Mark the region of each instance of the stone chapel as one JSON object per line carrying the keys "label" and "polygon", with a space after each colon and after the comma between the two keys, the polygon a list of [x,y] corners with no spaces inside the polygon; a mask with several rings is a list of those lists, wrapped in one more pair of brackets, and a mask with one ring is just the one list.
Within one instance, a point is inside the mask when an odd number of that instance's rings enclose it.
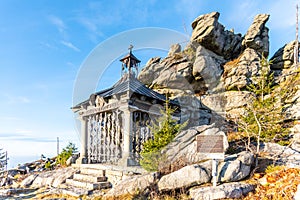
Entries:
{"label": "stone chapel", "polygon": [[[150,130],[149,125],[161,115],[160,109],[164,107],[167,99],[164,95],[152,90],[139,81],[136,77],[138,72],[138,68],[141,61],[134,56],[132,52],[132,46],[130,46],[128,54],[120,60],[122,64],[122,75],[120,80],[111,87],[107,89],[91,94],[88,99],[71,108],[73,112],[77,113],[81,122],[81,146],[79,163],[85,164],[100,163],[113,164],[123,166],[133,166],[139,164],[140,153],[144,142],[153,136]],[[168,105],[176,109],[175,118],[180,111],[178,102],[171,100]]]}

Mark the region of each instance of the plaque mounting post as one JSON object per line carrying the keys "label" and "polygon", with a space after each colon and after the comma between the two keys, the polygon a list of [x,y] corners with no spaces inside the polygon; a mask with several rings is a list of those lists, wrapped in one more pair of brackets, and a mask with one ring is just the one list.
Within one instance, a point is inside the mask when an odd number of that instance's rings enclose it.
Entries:
{"label": "plaque mounting post", "polygon": [[212,179],[213,187],[216,187],[217,183],[217,164],[218,164],[216,159],[212,159]]}

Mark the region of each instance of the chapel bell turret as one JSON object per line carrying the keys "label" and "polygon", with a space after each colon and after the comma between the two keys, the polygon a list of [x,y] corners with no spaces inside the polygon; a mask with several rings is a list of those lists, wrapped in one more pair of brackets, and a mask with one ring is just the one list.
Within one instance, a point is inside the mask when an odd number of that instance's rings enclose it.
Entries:
{"label": "chapel bell turret", "polygon": [[128,49],[129,50],[129,54],[128,54],[120,60],[122,63],[122,75],[126,73],[127,73],[135,77],[138,75],[138,70],[139,64],[141,61],[135,57],[132,53],[133,45],[130,45]]}

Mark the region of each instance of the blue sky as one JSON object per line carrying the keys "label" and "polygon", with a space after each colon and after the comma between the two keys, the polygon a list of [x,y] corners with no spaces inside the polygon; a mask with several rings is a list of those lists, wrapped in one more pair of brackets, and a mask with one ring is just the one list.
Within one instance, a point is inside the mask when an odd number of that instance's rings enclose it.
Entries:
{"label": "blue sky", "polygon": [[[270,19],[267,25],[270,29],[269,33],[271,46],[271,55],[284,44],[294,39],[295,31],[295,6],[298,1],[293,0],[261,1],[245,0],[241,1],[233,0],[181,0],[161,1],[155,0],[145,1],[113,0],[109,1],[39,0],[22,1],[18,0],[0,0],[0,88],[0,148],[7,150],[11,160],[18,156],[32,155],[37,157],[42,153],[47,156],[53,156],[56,152],[56,137],[60,137],[62,149],[69,141],[76,143],[79,148],[79,135],[76,129],[73,115],[70,109],[73,103],[73,97],[74,83],[82,65],[93,49],[113,36],[122,32],[138,28],[156,27],[174,30],[184,34],[191,34],[190,24],[197,16],[214,11],[222,13],[219,20],[227,29],[234,28],[235,32],[245,34],[255,15],[261,13],[271,14]],[[119,66],[118,62],[113,62],[100,81],[99,88],[112,84],[119,76]],[[165,54],[165,52],[144,50],[136,53],[143,60],[142,65],[152,56]],[[134,40],[129,42],[134,44]],[[85,99],[89,97],[81,97]]]}

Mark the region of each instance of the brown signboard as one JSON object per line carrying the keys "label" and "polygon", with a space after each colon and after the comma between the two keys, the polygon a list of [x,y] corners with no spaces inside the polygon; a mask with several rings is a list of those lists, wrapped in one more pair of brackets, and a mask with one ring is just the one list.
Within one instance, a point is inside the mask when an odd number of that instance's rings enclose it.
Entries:
{"label": "brown signboard", "polygon": [[223,135],[198,135],[197,137],[196,135],[197,147],[197,152],[202,153],[224,153],[224,148]]}

